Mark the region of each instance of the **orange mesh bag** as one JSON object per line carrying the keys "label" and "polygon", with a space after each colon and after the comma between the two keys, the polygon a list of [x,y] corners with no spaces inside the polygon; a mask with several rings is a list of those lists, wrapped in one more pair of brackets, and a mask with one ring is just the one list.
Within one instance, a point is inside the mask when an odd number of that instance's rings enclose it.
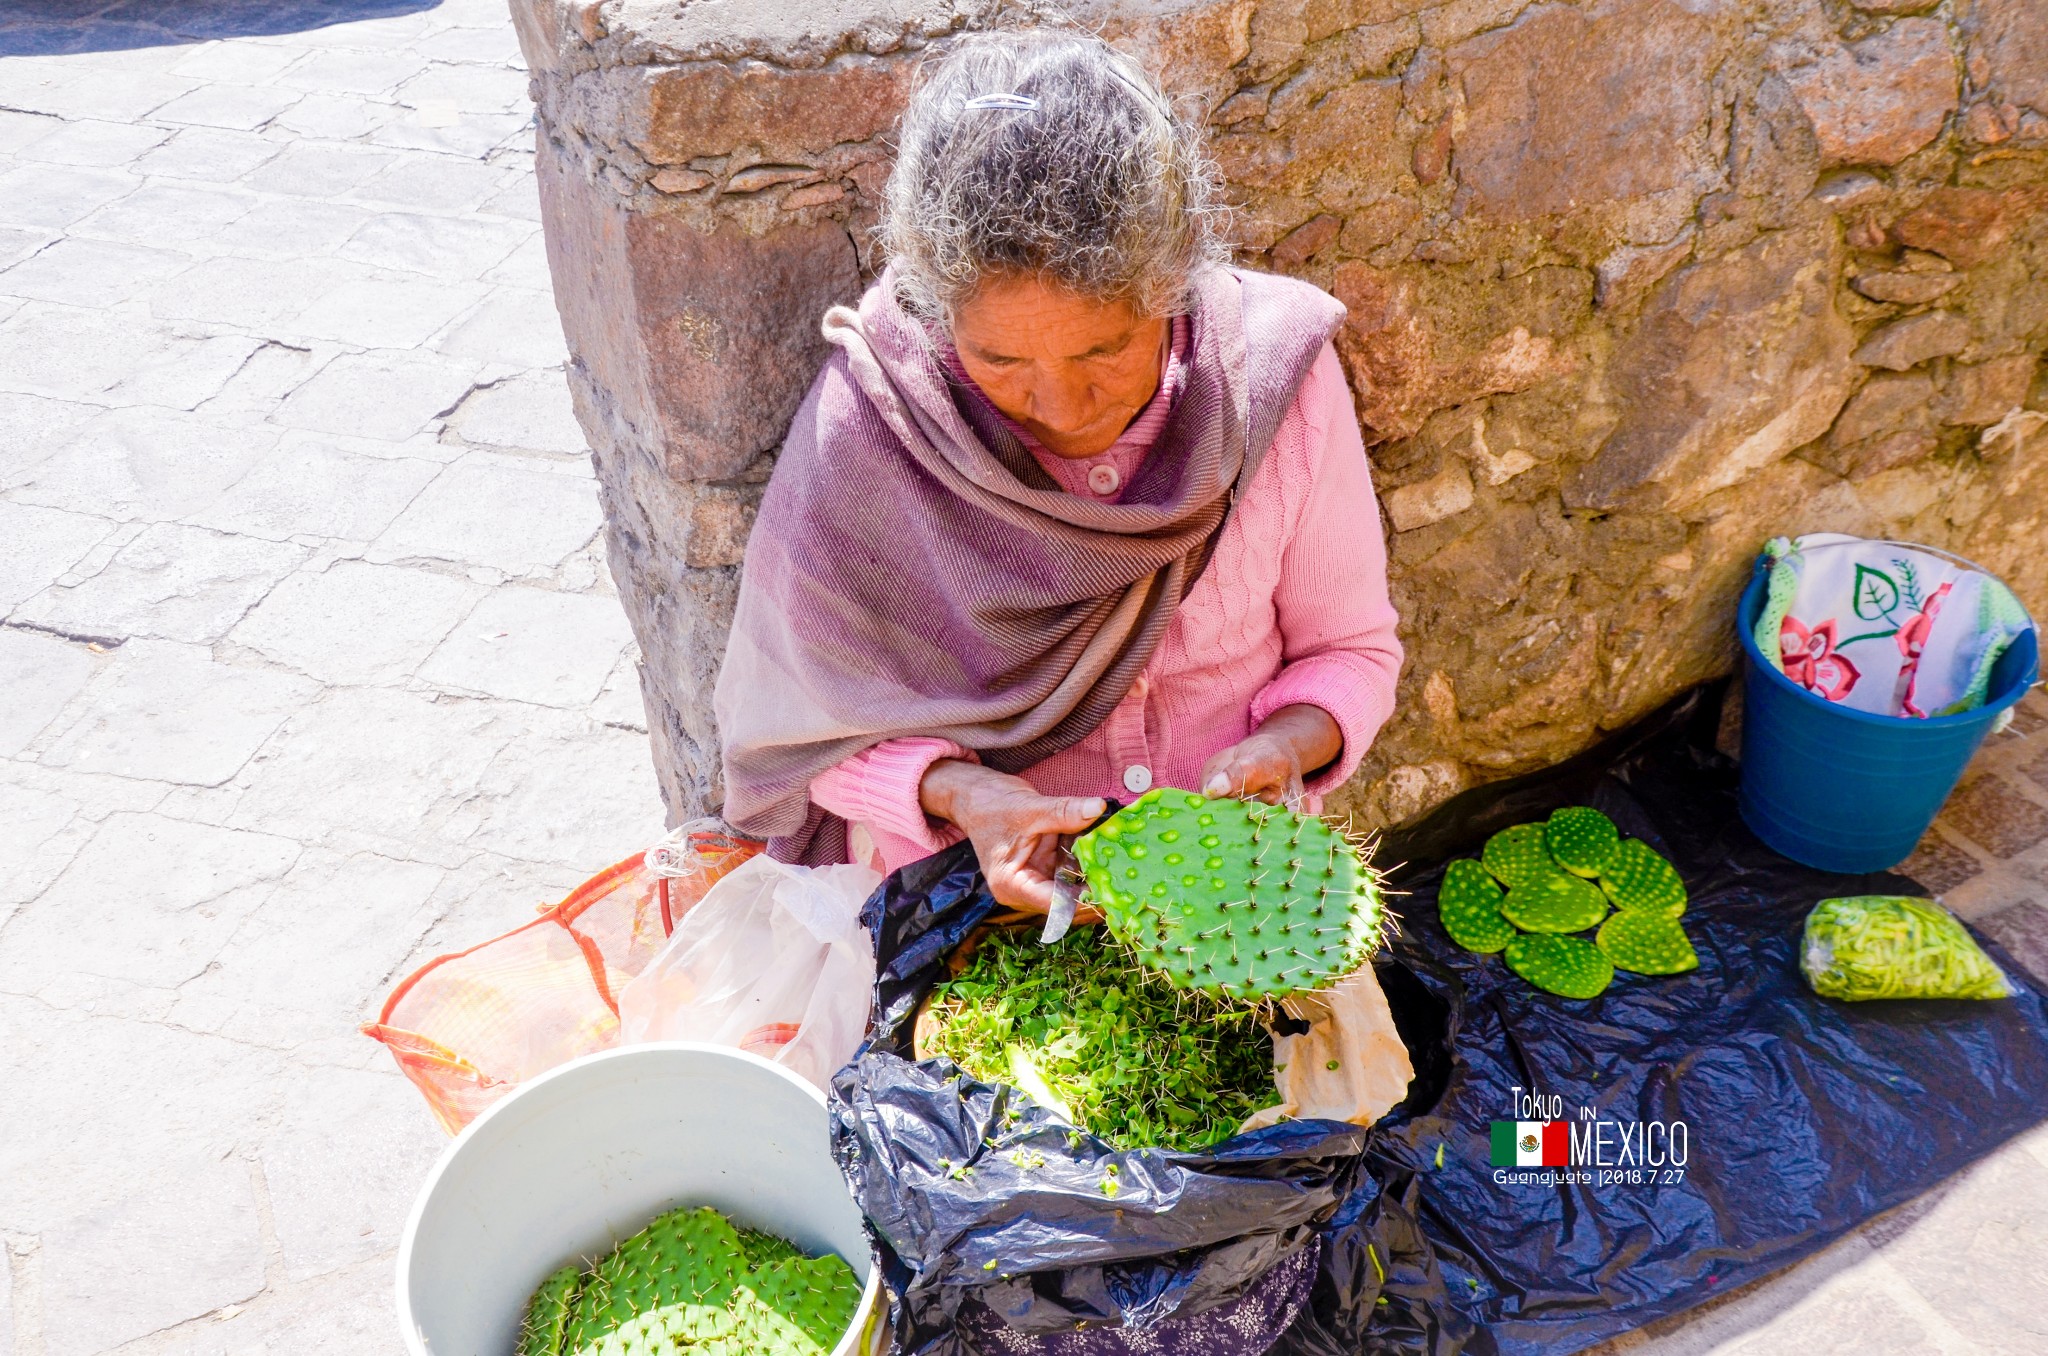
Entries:
{"label": "orange mesh bag", "polygon": [[432,960],[402,981],[386,1000],[378,1021],[360,1029],[386,1046],[408,1078],[420,1089],[443,1128],[452,1135],[520,1082],[574,1058],[611,1047],[619,1041],[618,993],[663,947],[676,922],[724,875],[761,851],[764,844],[735,836],[713,821],[698,821],[679,829],[660,845],[595,875],[528,924],[469,949]]}

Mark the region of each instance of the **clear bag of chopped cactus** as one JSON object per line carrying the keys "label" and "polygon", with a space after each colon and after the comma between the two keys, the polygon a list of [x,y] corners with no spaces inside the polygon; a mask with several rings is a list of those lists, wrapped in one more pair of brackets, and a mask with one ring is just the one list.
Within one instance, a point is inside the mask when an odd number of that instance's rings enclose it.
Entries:
{"label": "clear bag of chopped cactus", "polygon": [[1806,918],[1800,964],[1810,986],[1820,996],[1849,1001],[1897,998],[1995,999],[2011,997],[2015,991],[2009,979],[1954,916],[1931,899],[1874,895],[1827,899],[1816,905]]}

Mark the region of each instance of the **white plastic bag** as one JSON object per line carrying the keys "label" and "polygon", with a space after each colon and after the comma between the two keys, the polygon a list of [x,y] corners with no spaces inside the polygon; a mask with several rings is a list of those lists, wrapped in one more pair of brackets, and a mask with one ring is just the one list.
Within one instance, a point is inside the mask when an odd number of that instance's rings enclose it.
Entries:
{"label": "white plastic bag", "polygon": [[718,881],[677,925],[664,950],[619,995],[622,1041],[692,1040],[737,1047],[779,1062],[822,1089],[853,1055],[866,1029],[876,973],[869,934],[859,924],[859,910],[883,878],[862,865],[794,866],[762,856],[753,857]]}

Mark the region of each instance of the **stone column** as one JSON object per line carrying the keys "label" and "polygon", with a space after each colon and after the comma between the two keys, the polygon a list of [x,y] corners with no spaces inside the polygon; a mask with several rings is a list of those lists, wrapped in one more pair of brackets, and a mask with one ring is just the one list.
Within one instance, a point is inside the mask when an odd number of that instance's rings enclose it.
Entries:
{"label": "stone column", "polygon": [[[1955,26],[1876,0],[1833,8],[1776,0],[1750,18],[1684,0],[1083,0],[1067,10],[1140,54],[1210,123],[1215,153],[1239,207],[1243,262],[1314,280],[1351,308],[1338,340],[1374,461],[1409,659],[1398,711],[1340,804],[1371,824],[1401,821],[1469,785],[1563,758],[1730,664],[1733,595],[1765,536],[1825,529],[1909,537],[1971,554],[2048,610],[2048,408],[2037,379],[2048,328],[2048,10],[2030,0],[1955,0]],[[613,571],[643,648],[643,689],[670,814],[682,818],[719,802],[710,696],[751,516],[785,427],[824,354],[818,317],[873,275],[867,244],[888,162],[887,135],[920,56],[962,31],[1041,18],[1019,0],[512,0],[540,112],[539,161],[550,261],[573,356],[571,382],[602,482]]]}

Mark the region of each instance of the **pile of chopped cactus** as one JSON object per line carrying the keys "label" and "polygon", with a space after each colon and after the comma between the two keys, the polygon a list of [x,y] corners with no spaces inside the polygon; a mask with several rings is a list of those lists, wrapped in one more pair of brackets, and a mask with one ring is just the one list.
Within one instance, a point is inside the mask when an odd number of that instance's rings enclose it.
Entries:
{"label": "pile of chopped cactus", "polygon": [[1324,987],[1355,971],[1378,947],[1386,919],[1377,879],[1354,844],[1319,818],[1256,802],[1213,800],[1180,790],[1154,789],[1076,841],[1074,853],[1088,885],[1087,898],[1102,912],[1109,931],[1143,963],[1178,987],[1222,999],[1259,1000]]}
{"label": "pile of chopped cactus", "polygon": [[[1650,975],[1673,975],[1697,968],[1698,957],[1679,922],[1688,902],[1683,881],[1671,864],[1639,839],[1622,840],[1611,820],[1594,809],[1576,806],[1556,810],[1547,822],[1516,825],[1489,838],[1479,859],[1451,861],[1439,891],[1439,916],[1453,941],[1481,955],[1502,952],[1509,967],[1535,987],[1569,998],[1588,999],[1606,991],[1617,969]],[[1592,940],[1570,935],[1598,928]]]}
{"label": "pile of chopped cactus", "polygon": [[1162,984],[1096,929],[1081,929],[1046,947],[1029,933],[991,934],[975,952],[964,972],[936,988],[919,1030],[919,1054],[947,1057],[976,1079],[1014,1086],[1071,1123],[1121,1148],[1201,1149],[1233,1134],[1244,1119],[1275,1100],[1271,1040],[1252,1007],[1226,1007]]}
{"label": "pile of chopped cactus", "polygon": [[837,1256],[812,1259],[781,1238],[737,1229],[714,1209],[682,1209],[660,1216],[586,1272],[571,1264],[550,1276],[533,1295],[523,1327],[517,1356],[820,1356],[835,1349],[858,1308],[861,1289],[850,1267]]}

